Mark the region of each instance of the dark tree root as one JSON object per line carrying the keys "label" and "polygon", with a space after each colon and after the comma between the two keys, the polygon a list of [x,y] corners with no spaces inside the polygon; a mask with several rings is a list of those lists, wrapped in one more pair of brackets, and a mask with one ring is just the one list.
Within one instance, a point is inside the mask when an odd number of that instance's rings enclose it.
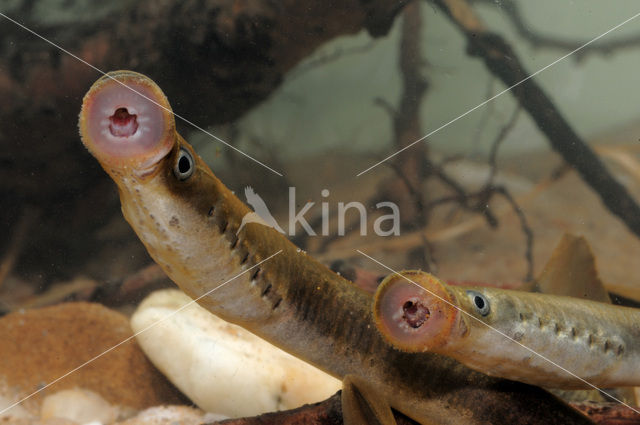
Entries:
{"label": "dark tree root", "polygon": [[583,179],[600,197],[604,205],[614,214],[619,217],[636,236],[640,237],[640,207],[622,184],[615,180],[595,153],[577,134],[557,109],[545,92],[527,72],[512,48],[502,37],[486,30],[472,18],[473,12],[464,0],[431,0],[434,4],[444,11],[458,28],[467,37],[469,55],[481,58],[491,73],[498,77],[508,87],[512,87],[510,91],[536,123],[538,127],[547,137],[553,148],[570,164],[576,169]]}

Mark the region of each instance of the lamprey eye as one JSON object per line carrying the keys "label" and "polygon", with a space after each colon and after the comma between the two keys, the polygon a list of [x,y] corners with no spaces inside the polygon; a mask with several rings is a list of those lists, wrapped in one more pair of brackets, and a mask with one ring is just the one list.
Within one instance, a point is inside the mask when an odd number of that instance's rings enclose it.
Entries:
{"label": "lamprey eye", "polygon": [[186,149],[180,148],[176,163],[174,167],[174,174],[179,180],[183,181],[189,178],[193,173],[195,168],[194,164],[194,160],[190,152]]}
{"label": "lamprey eye", "polygon": [[490,304],[487,298],[482,294],[478,292],[474,291],[466,291],[470,297],[472,302],[475,309],[480,315],[485,316],[489,315],[490,309]]}

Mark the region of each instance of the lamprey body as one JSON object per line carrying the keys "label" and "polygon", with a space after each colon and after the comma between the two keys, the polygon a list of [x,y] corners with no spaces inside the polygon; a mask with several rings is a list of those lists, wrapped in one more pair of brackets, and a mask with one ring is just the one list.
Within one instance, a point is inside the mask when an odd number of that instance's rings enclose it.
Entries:
{"label": "lamprey body", "polygon": [[[386,277],[376,292],[374,307],[377,325],[388,340],[400,349],[412,352],[428,351],[450,356],[470,367],[487,374],[551,388],[575,389],[592,388],[586,382],[599,387],[635,386],[640,384],[640,310],[577,298],[483,287],[459,287],[445,284],[430,274],[417,271],[408,271]],[[560,366],[583,379],[579,379],[563,370]]]}
{"label": "lamprey body", "polygon": [[[346,424],[394,424],[390,406],[425,424],[467,424],[512,423],[542,424],[591,423],[588,419],[545,391],[525,384],[493,378],[471,370],[451,358],[429,353],[411,354],[397,351],[382,339],[375,326],[371,309],[372,298],[298,249],[277,231],[260,223],[248,223],[238,232],[242,219],[250,210],[223,185],[190,146],[177,134],[169,105],[159,88],[147,77],[128,71],[117,71],[97,80],[85,97],[79,121],[83,142],[115,182],[119,191],[124,215],[154,259],[187,294],[195,298],[217,288],[199,300],[200,304],[225,320],[240,325],[268,341],[344,381],[343,410]],[[270,260],[232,280],[228,280],[271,256]],[[154,102],[130,92],[129,87],[140,91]]]}

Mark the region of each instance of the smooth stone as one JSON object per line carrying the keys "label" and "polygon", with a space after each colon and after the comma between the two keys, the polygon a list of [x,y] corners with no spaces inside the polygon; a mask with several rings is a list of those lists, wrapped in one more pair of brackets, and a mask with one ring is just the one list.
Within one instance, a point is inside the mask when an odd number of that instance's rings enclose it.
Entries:
{"label": "smooth stone", "polygon": [[171,424],[188,425],[200,425],[204,423],[208,423],[212,421],[201,410],[185,406],[157,406],[140,412],[134,417],[126,420],[122,422],[118,422],[117,425],[167,425]]}
{"label": "smooth stone", "polygon": [[120,417],[127,417],[136,412],[124,412],[121,408],[112,405],[98,394],[89,390],[77,388],[58,391],[60,392],[49,395],[44,398],[41,409],[41,417],[42,421],[54,418],[68,419],[83,424],[91,423],[108,424],[112,423]]}
{"label": "smooth stone", "polygon": [[[141,347],[155,365],[160,370],[197,405],[204,410],[232,417],[252,416],[271,411],[295,408],[305,404],[324,400],[341,388],[341,382],[281,350],[243,329],[223,321],[195,303],[181,291],[171,289],[154,292],[143,301],[130,320],[135,333],[146,330],[136,336]],[[173,315],[175,311],[188,303],[192,304]]]}

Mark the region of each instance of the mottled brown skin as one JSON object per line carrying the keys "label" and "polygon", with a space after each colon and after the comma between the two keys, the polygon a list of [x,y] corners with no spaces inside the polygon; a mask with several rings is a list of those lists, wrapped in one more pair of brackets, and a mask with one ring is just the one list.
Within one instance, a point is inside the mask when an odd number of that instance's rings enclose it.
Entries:
{"label": "mottled brown skin", "polygon": [[[280,233],[265,225],[254,223],[246,225],[236,238],[242,218],[250,210],[218,180],[205,163],[176,132],[171,125],[173,144],[168,154],[148,169],[136,171],[135,162],[114,165],[95,148],[89,148],[118,185],[124,215],[154,258],[171,278],[188,294],[195,298],[228,281],[222,286],[199,300],[200,304],[223,319],[241,326],[292,354],[339,378],[348,378],[349,388],[375,397],[371,404],[385,403],[424,424],[568,424],[589,424],[589,419],[540,388],[505,380],[495,379],[469,369],[452,359],[430,353],[412,354],[399,352],[383,341],[375,326],[371,307],[372,297],[302,252]],[[195,159],[196,169],[190,178],[179,182],[173,171],[181,148],[187,149]],[[360,407],[356,403],[344,405],[345,417],[356,424],[363,420],[347,413]],[[111,75],[123,81],[142,76],[121,71]],[[230,281],[234,276],[278,252],[275,256],[254,269]],[[93,88],[84,99],[86,105],[95,93]],[[92,145],[83,133],[84,144]],[[394,423],[381,418],[383,425]]]}

